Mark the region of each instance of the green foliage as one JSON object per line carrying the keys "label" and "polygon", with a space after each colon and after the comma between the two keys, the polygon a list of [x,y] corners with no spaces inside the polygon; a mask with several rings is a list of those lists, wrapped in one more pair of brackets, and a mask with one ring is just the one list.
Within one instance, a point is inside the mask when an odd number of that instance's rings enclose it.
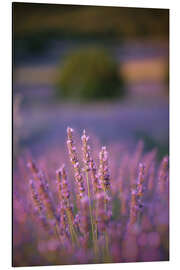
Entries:
{"label": "green foliage", "polygon": [[123,80],[120,76],[117,63],[111,57],[105,49],[99,48],[87,48],[85,49],[81,49],[70,54],[65,58],[64,63],[62,67],[60,67],[58,80],[57,85],[57,92],[59,96],[64,98],[89,100],[100,99],[107,99],[116,97],[124,94]]}

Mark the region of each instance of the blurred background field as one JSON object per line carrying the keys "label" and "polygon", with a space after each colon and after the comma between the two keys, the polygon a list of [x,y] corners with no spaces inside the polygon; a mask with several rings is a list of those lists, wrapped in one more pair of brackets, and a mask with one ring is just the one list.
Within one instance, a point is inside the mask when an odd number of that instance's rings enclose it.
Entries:
{"label": "blurred background field", "polygon": [[[65,129],[69,125],[77,130],[81,131],[85,128],[91,133],[95,134],[103,143],[120,142],[126,144],[131,148],[141,139],[145,141],[145,146],[147,150],[157,147],[159,151],[159,157],[168,153],[169,117],[169,102],[168,98],[169,88],[169,69],[168,65],[169,51],[169,10],[159,9],[82,6],[33,4],[13,3],[13,81],[14,127],[14,157],[16,158],[23,150],[27,149],[35,155],[41,155],[46,150],[56,146],[64,147]],[[63,85],[58,84],[62,77],[66,59],[75,52],[88,49],[89,48],[97,48],[101,51],[106,50],[116,69],[112,78],[119,78],[119,87],[116,92],[111,84],[108,95],[112,94],[112,99],[105,97],[103,89],[96,87],[99,82],[99,73],[104,72],[100,67],[95,71],[96,66],[91,60],[87,60],[87,67],[92,71],[87,71],[87,82],[83,81],[85,69],[79,61],[66,78],[66,85],[72,85],[69,96],[63,97]],[[92,99],[84,99],[84,90],[76,94],[75,89],[81,86],[86,90],[87,84],[91,90],[94,86],[95,91]],[[110,73],[105,73],[103,85],[110,85],[107,79]],[[100,64],[104,60],[99,59]]]}

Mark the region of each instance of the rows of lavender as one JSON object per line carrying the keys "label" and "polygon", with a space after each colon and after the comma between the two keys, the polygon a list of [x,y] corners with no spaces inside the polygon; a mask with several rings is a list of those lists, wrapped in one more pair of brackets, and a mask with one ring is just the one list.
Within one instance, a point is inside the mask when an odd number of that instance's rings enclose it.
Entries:
{"label": "rows of lavender", "polygon": [[[67,161],[64,153],[54,152],[33,162],[30,157],[25,168],[26,159],[17,161],[19,169],[14,173],[14,233],[13,237],[14,251],[14,266],[27,265],[68,264],[93,263],[150,261],[168,260],[169,256],[169,216],[169,178],[168,159],[166,155],[159,164],[156,157],[157,153],[155,149],[145,154],[143,144],[141,140],[133,153],[117,145],[113,147],[101,147],[98,154],[99,143],[94,140],[94,146],[84,130],[79,144],[75,137],[73,128],[67,128]],[[59,160],[66,161],[67,166],[63,165],[59,168]]]}

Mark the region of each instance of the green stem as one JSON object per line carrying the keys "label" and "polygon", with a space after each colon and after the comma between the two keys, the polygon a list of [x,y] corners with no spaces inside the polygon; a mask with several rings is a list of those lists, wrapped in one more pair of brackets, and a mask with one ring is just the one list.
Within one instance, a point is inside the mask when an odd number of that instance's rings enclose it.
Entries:
{"label": "green stem", "polygon": [[74,229],[73,224],[71,218],[71,217],[68,210],[66,210],[68,220],[70,232],[72,241],[74,244],[77,243],[78,243],[76,233]]}
{"label": "green stem", "polygon": [[56,221],[55,228],[56,235],[60,242],[61,242],[61,238],[59,234],[58,225]]}
{"label": "green stem", "polygon": [[106,230],[105,233],[105,250],[107,262],[111,262],[111,259],[109,251],[109,240],[108,235]]}
{"label": "green stem", "polygon": [[[107,262],[111,262],[111,259],[109,251],[109,240],[108,235],[106,230],[104,234],[105,238],[105,252],[107,260]],[[105,213],[107,211],[107,207],[106,198],[104,201]],[[107,191],[104,185],[103,184],[103,189],[106,194]]]}
{"label": "green stem", "polygon": [[92,212],[91,203],[90,187],[89,185],[88,172],[86,172],[87,188],[88,192],[89,204],[89,208],[91,223],[92,233],[92,237],[95,254],[96,252],[97,254],[96,241],[94,238],[94,225]]}

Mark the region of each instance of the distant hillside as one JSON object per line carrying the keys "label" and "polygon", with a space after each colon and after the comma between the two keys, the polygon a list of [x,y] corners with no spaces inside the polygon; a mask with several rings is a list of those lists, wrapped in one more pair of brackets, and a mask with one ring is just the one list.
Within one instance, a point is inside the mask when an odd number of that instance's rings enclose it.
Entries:
{"label": "distant hillside", "polygon": [[47,35],[59,35],[67,37],[79,37],[83,36],[92,37],[119,37],[123,39],[130,38],[132,39],[144,37],[161,39],[168,38],[169,26],[169,10],[165,9],[156,9],[134,8],[110,7],[86,6],[46,4],[13,3],[13,15],[14,37],[19,38],[42,34]]}

